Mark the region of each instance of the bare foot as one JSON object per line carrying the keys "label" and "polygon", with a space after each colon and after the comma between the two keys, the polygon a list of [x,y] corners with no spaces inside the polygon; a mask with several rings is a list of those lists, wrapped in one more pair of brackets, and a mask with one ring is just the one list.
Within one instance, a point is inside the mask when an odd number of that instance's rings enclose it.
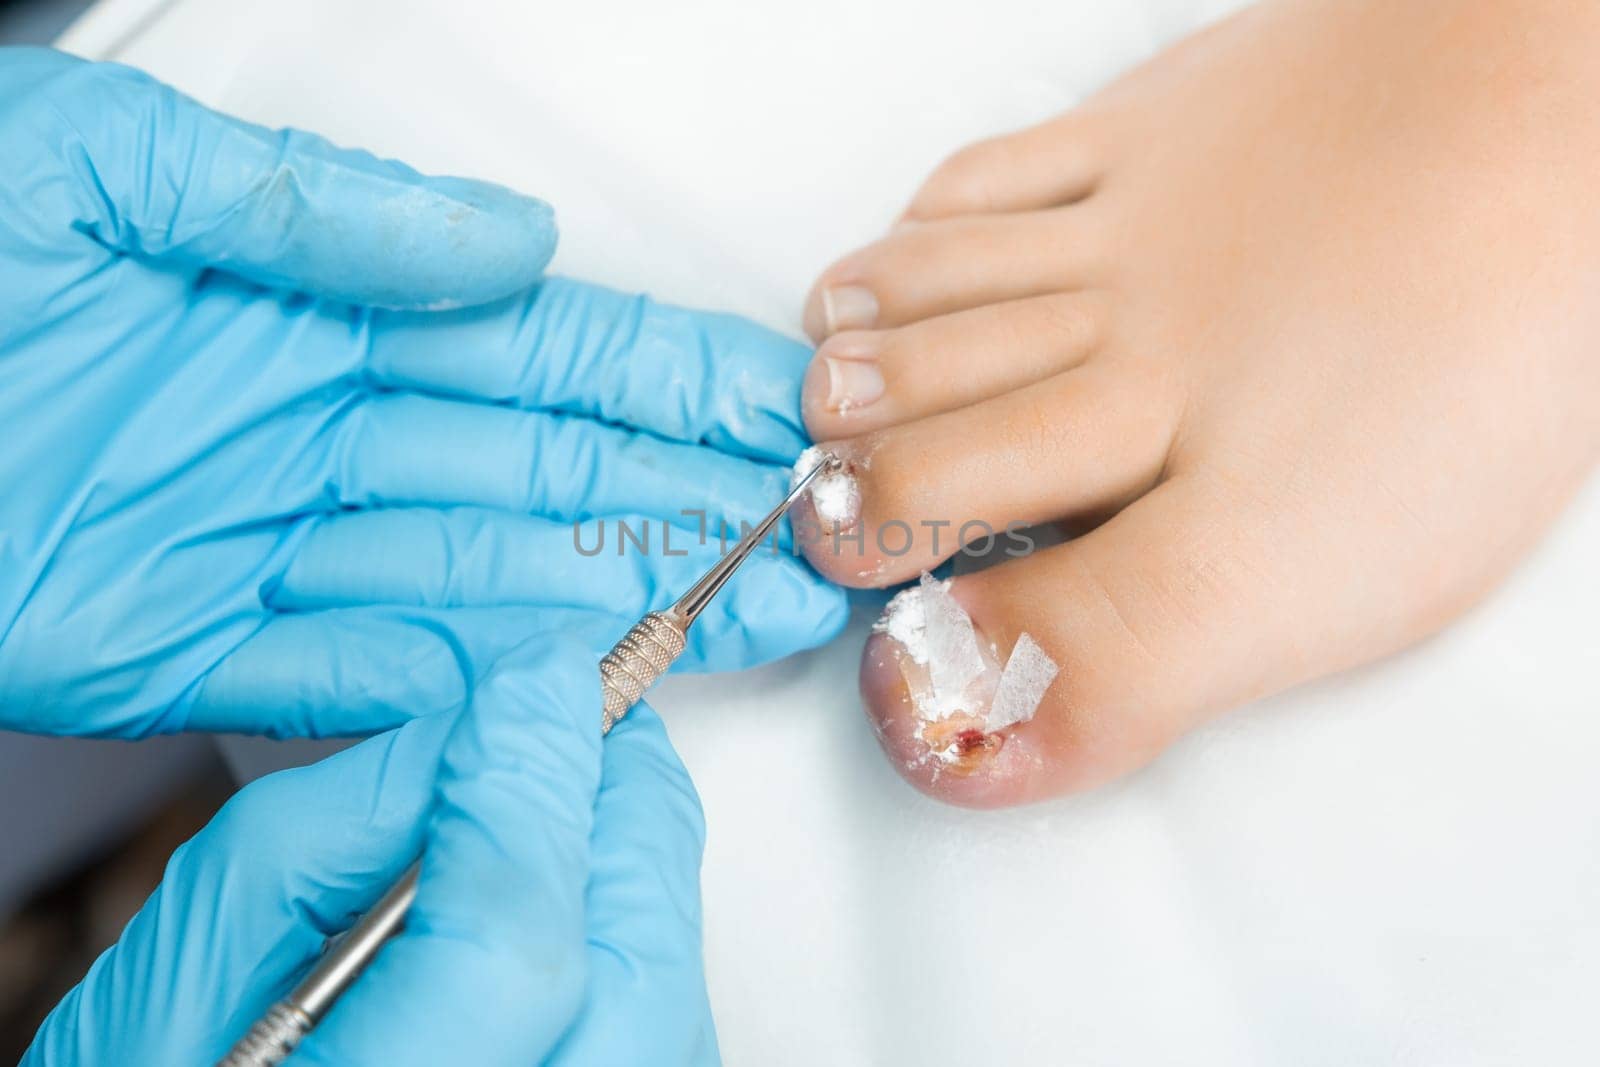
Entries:
{"label": "bare foot", "polygon": [[[956,580],[949,591],[973,619],[984,671],[962,702],[930,710],[927,648],[918,663],[904,636],[876,635],[865,649],[861,678],[869,712],[895,765],[919,788],[956,803],[1001,806],[1088,787],[1138,767],[1204,718],[1242,702],[1393,651],[1436,630],[1484,595],[1533,543],[1584,477],[1600,448],[1600,212],[1593,192],[1600,142],[1600,5],[1572,0],[1284,0],[1254,9],[1180,44],[1059,120],[962,150],[934,173],[888,236],[829,267],[810,296],[806,323],[822,344],[807,381],[807,426],[851,463],[860,496],[808,555],[825,574],[853,586],[899,584],[954,554],[961,524],[1074,523],[1086,535]],[[998,726],[988,713],[1000,669],[1025,632],[1059,668],[1032,720]]]}

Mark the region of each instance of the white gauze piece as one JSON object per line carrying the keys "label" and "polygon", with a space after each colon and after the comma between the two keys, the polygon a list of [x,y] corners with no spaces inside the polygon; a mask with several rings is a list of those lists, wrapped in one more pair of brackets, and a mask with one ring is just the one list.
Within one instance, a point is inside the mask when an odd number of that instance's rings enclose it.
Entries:
{"label": "white gauze piece", "polygon": [[1059,672],[1059,667],[1026,632],[1020,634],[1000,678],[987,716],[986,727],[991,732],[1032,719],[1046,691]]}
{"label": "white gauze piece", "polygon": [[921,587],[912,587],[897,593],[888,603],[882,616],[874,626],[874,631],[886,634],[898,643],[907,656],[915,663],[924,665],[929,661],[926,637],[926,620]]}
{"label": "white gauze piece", "polygon": [[[841,467],[821,474],[811,484],[808,491],[818,518],[828,523],[839,526],[849,525],[859,517],[861,505],[860,489],[855,478]],[[810,446],[799,456],[793,470],[791,485],[823,461],[829,458],[829,454],[816,446]]]}
{"label": "white gauze piece", "polygon": [[963,711],[971,713],[976,711],[969,698],[968,687],[985,673],[987,666],[969,615],[949,591],[950,581],[941,582],[924,572],[920,585],[928,667],[932,692],[932,707],[921,709],[925,718],[937,718]]}

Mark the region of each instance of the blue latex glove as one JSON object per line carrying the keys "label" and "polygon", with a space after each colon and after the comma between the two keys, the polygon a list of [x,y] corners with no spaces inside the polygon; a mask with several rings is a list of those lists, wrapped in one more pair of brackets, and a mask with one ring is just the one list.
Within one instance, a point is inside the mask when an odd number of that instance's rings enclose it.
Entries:
{"label": "blue latex glove", "polygon": [[[293,131],[273,132],[219,115],[132,70],[33,49],[0,49],[0,725],[34,732],[135,735],[191,728],[312,735],[362,733],[459,704],[481,666],[531,633],[599,609],[629,617],[668,603],[717,557],[719,544],[697,545],[691,508],[735,525],[762,516],[786,491],[787,464],[804,444],[797,407],[806,349],[738,318],[679,310],[569,281],[539,279],[556,239],[548,207],[486,183],[433,177]],[[700,623],[686,662],[711,669],[747,666],[823,642],[843,625],[844,599],[791,557],[759,554]],[[578,553],[571,522],[611,516],[652,518],[650,552],[618,555],[615,523],[599,556]],[[619,635],[616,621],[584,629],[602,646]],[[677,521],[670,556],[660,548],[663,520]]]}
{"label": "blue latex glove", "polygon": [[110,949],[46,1020],[23,1062],[26,1067],[210,1064],[313,963],[325,938],[346,928],[422,852],[420,890],[403,930],[288,1062],[292,1064],[534,1066],[716,1063],[717,1053],[701,963],[699,873],[704,823],[693,788],[653,711],[638,705],[601,744],[595,658],[565,642],[540,654],[518,649],[494,667],[466,713],[420,719],[309,767],[274,774],[242,790],[204,830],[174,855],[161,886]]}

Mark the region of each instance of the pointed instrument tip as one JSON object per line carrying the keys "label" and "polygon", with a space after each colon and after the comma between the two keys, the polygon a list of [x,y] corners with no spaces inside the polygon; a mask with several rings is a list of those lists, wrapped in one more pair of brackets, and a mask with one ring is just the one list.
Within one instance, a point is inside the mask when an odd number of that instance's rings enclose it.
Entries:
{"label": "pointed instrument tip", "polygon": [[843,462],[831,453],[824,453],[821,458],[809,471],[794,482],[787,496],[758,524],[753,528],[706,573],[670,610],[685,631],[738,568],[766,538],[787,511],[819,475],[841,468]]}
{"label": "pointed instrument tip", "polygon": [[792,505],[817,477],[824,473],[831,473],[842,468],[842,461],[831,453],[823,453],[818,462],[806,473],[795,480],[788,495],[776,511],[780,515]]}

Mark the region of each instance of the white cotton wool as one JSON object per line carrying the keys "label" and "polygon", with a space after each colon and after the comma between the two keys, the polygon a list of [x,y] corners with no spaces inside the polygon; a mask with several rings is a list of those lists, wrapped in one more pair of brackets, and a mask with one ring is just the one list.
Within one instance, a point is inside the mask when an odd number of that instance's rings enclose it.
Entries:
{"label": "white cotton wool", "polygon": [[902,591],[890,600],[873,631],[891,636],[912,663],[925,667],[928,678],[926,690],[919,688],[912,694],[919,716],[930,723],[960,712],[981,718],[988,733],[1030,720],[1060,668],[1026,632],[1020,634],[1003,671],[986,655],[969,615],[950,591],[951,584],[924,573],[918,585]]}
{"label": "white cotton wool", "polygon": [[[821,474],[812,482],[808,492],[818,519],[836,526],[849,526],[860,517],[861,496],[856,478],[841,466]],[[806,449],[798,458],[793,469],[791,486],[819,464],[831,458],[829,454],[815,445]]]}
{"label": "white cotton wool", "polygon": [[969,615],[949,591],[950,582],[939,581],[924,573],[920,582],[928,665],[934,706],[923,710],[925,717],[943,717],[958,712],[975,713],[974,696],[969,690],[973,683],[981,678],[988,667]]}
{"label": "white cotton wool", "polygon": [[915,664],[924,665],[929,661],[925,629],[926,623],[922,590],[919,586],[903,590],[894,596],[886,606],[883,615],[874,626],[874,632],[885,633],[899,644],[904,652]]}

